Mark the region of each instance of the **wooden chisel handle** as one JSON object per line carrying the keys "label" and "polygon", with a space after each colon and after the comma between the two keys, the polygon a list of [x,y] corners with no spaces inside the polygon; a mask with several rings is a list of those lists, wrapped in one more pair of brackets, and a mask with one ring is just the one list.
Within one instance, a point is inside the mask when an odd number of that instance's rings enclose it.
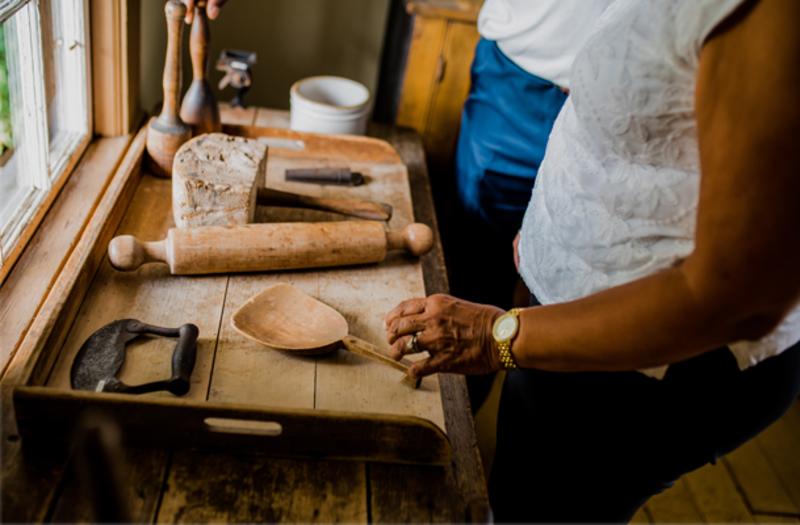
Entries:
{"label": "wooden chisel handle", "polygon": [[326,198],[317,197],[287,192],[266,188],[258,188],[258,204],[268,206],[295,207],[335,212],[350,216],[371,220],[386,221],[390,220],[394,209],[388,204],[368,200],[358,199]]}
{"label": "wooden chisel handle", "polygon": [[173,228],[168,231],[167,238],[161,241],[143,242],[130,235],[115,237],[109,245],[108,253],[111,264],[119,270],[134,270],[146,262],[167,262],[173,274],[180,275],[246,272],[355,265],[380,262],[385,259],[388,250],[405,250],[416,256],[429,252],[433,245],[433,232],[427,225],[417,223],[411,224],[400,231],[386,231],[381,223],[372,221],[343,221],[339,222],[250,224],[226,227],[214,226],[191,228]]}

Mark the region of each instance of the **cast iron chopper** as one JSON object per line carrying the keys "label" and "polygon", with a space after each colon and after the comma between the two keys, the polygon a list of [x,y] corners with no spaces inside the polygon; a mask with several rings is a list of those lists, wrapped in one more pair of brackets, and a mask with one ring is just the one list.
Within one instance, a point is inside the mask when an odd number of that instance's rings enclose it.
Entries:
{"label": "cast iron chopper", "polygon": [[[166,390],[177,396],[185,395],[190,390],[190,378],[195,364],[197,341],[199,331],[196,325],[188,323],[176,328],[165,328],[146,324],[134,319],[121,319],[113,322],[99,329],[90,336],[80,349],[73,362],[71,370],[71,385],[73,389],[107,392],[138,394]],[[174,338],[178,338],[172,357],[172,374],[170,378],[138,385],[128,385],[119,380],[117,376],[125,360],[126,346],[129,342],[145,334]]]}

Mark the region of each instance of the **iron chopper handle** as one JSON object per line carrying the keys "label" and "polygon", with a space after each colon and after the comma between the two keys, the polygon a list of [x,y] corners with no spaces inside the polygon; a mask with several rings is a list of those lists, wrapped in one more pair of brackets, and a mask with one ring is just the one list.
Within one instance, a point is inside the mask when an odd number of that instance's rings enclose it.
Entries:
{"label": "iron chopper handle", "polygon": [[183,325],[178,328],[167,328],[151,325],[135,320],[130,320],[126,327],[127,331],[133,334],[149,334],[167,337],[174,337],[178,338],[172,357],[172,374],[169,380],[161,380],[139,385],[127,385],[117,380],[107,391],[113,391],[137,394],[166,390],[177,396],[181,396],[187,393],[191,387],[190,379],[196,360],[196,352],[199,330],[196,325],[189,323]]}
{"label": "iron chopper handle", "polygon": [[177,328],[168,328],[152,325],[136,320],[129,320],[126,326],[127,331],[134,334],[150,334],[165,337],[170,337],[174,338],[180,336],[180,330],[184,326]]}
{"label": "iron chopper handle", "polygon": [[190,378],[195,364],[196,358],[197,341],[199,333],[198,327],[192,323],[187,323],[178,328],[179,338],[172,356],[172,376],[169,382],[168,390],[176,396],[180,396],[186,394],[189,390],[191,385]]}

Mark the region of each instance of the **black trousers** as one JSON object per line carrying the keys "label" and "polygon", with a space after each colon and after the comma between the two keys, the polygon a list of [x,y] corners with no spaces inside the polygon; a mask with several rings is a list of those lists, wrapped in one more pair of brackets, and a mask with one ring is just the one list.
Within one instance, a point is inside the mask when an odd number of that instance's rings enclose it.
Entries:
{"label": "black trousers", "polygon": [[561,373],[532,370],[510,370],[504,383],[498,417],[496,454],[490,481],[490,496],[496,521],[523,522],[627,522],[648,498],[669,487],[683,474],[699,468],[743,444],[781,416],[794,402],[800,390],[800,344],[741,372],[732,353],[725,347],[670,366],[663,381],[635,372],[607,373]]}

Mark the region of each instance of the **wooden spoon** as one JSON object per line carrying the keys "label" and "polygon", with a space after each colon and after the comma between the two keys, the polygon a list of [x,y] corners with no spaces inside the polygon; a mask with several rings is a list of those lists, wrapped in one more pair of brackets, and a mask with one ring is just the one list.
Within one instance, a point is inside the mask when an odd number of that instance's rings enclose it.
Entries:
{"label": "wooden spoon", "polygon": [[231,322],[234,329],[250,339],[275,349],[287,351],[303,355],[318,355],[334,351],[340,342],[351,352],[363,356],[392,367],[406,374],[404,381],[416,387],[420,385],[420,380],[414,381],[408,375],[408,369],[411,363],[406,360],[399,362],[382,353],[375,345],[349,334],[348,323],[342,314],[333,308],[289,284],[279,283],[268,288],[252,297],[233,314]]}

